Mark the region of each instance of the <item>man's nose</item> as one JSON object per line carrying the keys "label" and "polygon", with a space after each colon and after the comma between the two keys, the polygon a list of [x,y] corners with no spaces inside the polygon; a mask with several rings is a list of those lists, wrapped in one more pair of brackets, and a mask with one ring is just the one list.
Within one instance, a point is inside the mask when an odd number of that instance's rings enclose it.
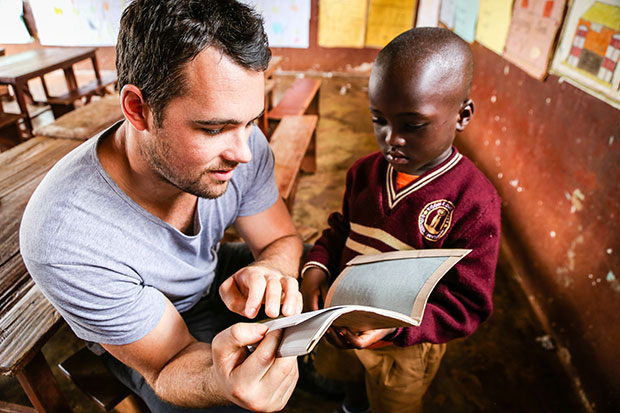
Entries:
{"label": "man's nose", "polygon": [[252,154],[248,145],[249,141],[249,137],[251,132],[251,127],[247,132],[245,128],[241,130],[232,134],[231,139],[229,146],[225,152],[224,157],[229,160],[240,163],[248,163],[252,158]]}

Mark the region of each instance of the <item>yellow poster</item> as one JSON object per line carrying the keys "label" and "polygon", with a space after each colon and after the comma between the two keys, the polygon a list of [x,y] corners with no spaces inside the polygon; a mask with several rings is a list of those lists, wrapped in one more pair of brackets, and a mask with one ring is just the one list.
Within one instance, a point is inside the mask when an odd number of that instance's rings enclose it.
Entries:
{"label": "yellow poster", "polygon": [[390,41],[399,34],[413,27],[416,5],[417,0],[370,0],[366,37],[366,46],[382,48]]}
{"label": "yellow poster", "polygon": [[476,31],[475,40],[496,53],[501,55],[504,49],[511,19],[513,0],[479,0],[478,22]]}
{"label": "yellow poster", "polygon": [[318,45],[322,47],[349,47],[362,48],[364,45],[368,0],[320,0],[319,5]]}

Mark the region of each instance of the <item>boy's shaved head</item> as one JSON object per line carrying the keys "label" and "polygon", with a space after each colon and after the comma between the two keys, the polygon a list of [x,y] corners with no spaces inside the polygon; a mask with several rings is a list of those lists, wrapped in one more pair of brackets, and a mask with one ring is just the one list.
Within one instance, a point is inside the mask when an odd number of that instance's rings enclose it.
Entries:
{"label": "boy's shaved head", "polygon": [[411,175],[419,175],[438,165],[450,156],[457,131],[462,131],[473,117],[474,105],[469,96],[473,74],[473,56],[468,44],[448,30],[437,28],[415,28],[403,33],[390,42],[377,56],[369,80],[369,107],[373,120],[373,126],[379,147],[387,161],[399,172]]}
{"label": "boy's shaved head", "polygon": [[451,91],[462,101],[469,97],[473,75],[473,55],[468,44],[455,34],[446,29],[431,27],[409,29],[395,38],[378,54],[375,63],[376,68],[384,72],[404,74],[418,74],[432,72],[432,79]]}

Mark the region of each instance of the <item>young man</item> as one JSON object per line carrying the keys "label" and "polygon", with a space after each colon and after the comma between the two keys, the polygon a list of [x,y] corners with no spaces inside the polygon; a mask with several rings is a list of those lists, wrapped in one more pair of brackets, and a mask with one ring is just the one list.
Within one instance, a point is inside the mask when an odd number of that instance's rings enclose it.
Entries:
{"label": "young man", "polygon": [[[274,183],[272,154],[266,140],[254,123],[263,111],[264,75],[271,54],[260,18],[247,7],[232,0],[191,1],[183,0],[134,0],[122,16],[117,52],[120,98],[125,120],[86,142],[59,162],[45,178],[26,207],[21,229],[21,251],[30,274],[80,338],[100,345],[109,353],[102,356],[113,372],[145,400],[152,411],[184,411],[177,406],[204,408],[233,403],[252,410],[269,411],[282,409],[293,391],[298,376],[296,359],[275,359],[279,334],[267,334],[264,325],[239,323],[227,329],[236,320],[226,308],[253,319],[264,302],[267,316],[290,315],[301,312],[301,299],[296,278],[302,245]],[[220,244],[225,228],[234,224],[248,246]],[[257,349],[250,356],[245,346],[260,342]]]}
{"label": "young man", "polygon": [[473,71],[473,57],[468,45],[451,31],[435,28],[417,28],[399,35],[380,52],[375,62],[369,81],[370,110],[380,151],[359,159],[348,172],[342,212],[330,215],[328,228],[308,255],[302,273],[302,289],[305,310],[317,309],[330,283],[350,259],[357,255],[408,249],[437,248],[462,248],[473,249],[438,284],[429,299],[420,327],[352,332],[346,329],[333,328],[328,334],[329,341],[338,348],[355,350],[339,351],[325,344],[317,350],[315,362],[317,370],[332,378],[352,381],[351,390],[361,383],[361,390],[348,392],[342,409],[346,411],[366,411],[369,403],[363,398],[353,399],[354,395],[367,391],[371,412],[408,412],[421,410],[423,395],[435,374],[445,350],[445,343],[455,338],[469,335],[491,314],[495,267],[498,255],[500,228],[500,199],[491,184],[475,166],[452,146],[457,131],[462,131],[472,119],[474,107],[469,95]]}

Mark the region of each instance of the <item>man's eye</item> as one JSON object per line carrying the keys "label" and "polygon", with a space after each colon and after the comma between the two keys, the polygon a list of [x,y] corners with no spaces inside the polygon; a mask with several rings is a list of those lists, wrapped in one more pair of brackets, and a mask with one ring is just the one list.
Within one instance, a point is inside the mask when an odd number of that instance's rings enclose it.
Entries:
{"label": "man's eye", "polygon": [[386,123],[384,119],[375,117],[372,117],[372,123],[380,125],[385,125],[385,123]]}
{"label": "man's eye", "polygon": [[210,129],[205,128],[201,129],[207,134],[210,135],[216,135],[222,132],[223,128],[215,129]]}

